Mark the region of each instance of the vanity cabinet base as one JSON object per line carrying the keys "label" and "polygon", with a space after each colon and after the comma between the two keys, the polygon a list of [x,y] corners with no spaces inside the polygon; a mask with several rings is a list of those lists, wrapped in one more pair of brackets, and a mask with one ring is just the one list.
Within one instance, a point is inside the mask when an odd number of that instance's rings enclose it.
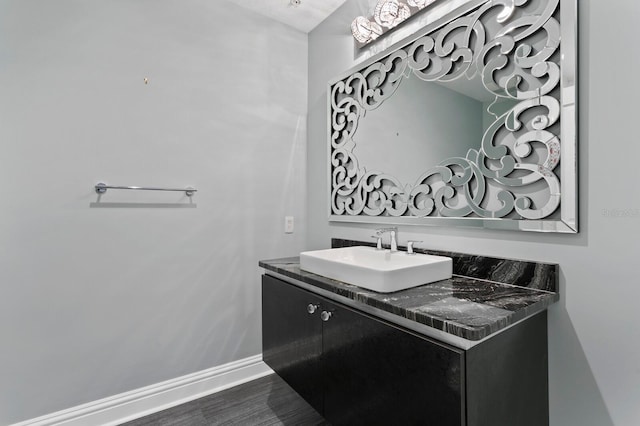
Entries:
{"label": "vanity cabinet base", "polygon": [[467,424],[471,426],[547,426],[549,421],[548,366],[547,313],[544,311],[496,335],[466,351],[467,379],[466,385],[467,401]]}
{"label": "vanity cabinet base", "polygon": [[434,340],[328,299],[271,276],[265,274],[262,281],[263,297],[263,358],[266,363],[333,425],[534,426],[548,425],[546,341],[546,314],[540,314],[466,351]]}

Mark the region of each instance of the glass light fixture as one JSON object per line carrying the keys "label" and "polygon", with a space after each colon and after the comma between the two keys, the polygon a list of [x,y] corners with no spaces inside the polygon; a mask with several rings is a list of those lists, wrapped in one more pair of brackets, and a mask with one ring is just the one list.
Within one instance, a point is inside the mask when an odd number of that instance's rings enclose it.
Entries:
{"label": "glass light fixture", "polygon": [[363,16],[359,16],[351,23],[351,28],[353,36],[357,41],[364,44],[376,39],[382,32],[382,28],[376,23],[371,21]]}
{"label": "glass light fixture", "polygon": [[380,25],[387,28],[393,28],[401,22],[408,18],[411,14],[409,7],[405,4],[396,0],[379,0],[374,11],[374,20]]}
{"label": "glass light fixture", "polygon": [[358,43],[362,46],[376,39],[384,33],[395,27],[407,19],[413,14],[436,2],[438,0],[405,0],[405,2],[398,0],[378,0],[371,17],[359,16],[354,19],[351,24],[351,28],[353,36]]}

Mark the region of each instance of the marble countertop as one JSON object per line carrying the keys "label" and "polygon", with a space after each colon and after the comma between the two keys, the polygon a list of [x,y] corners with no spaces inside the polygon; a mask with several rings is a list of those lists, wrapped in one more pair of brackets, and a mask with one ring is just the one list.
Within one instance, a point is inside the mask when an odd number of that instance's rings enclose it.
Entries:
{"label": "marble countertop", "polygon": [[559,300],[558,293],[549,291],[457,275],[449,279],[392,293],[378,293],[308,272],[300,269],[298,257],[259,261],[259,265],[265,269],[305,283],[364,305],[367,305],[467,340],[476,341],[483,339],[519,321],[543,311],[550,305]]}

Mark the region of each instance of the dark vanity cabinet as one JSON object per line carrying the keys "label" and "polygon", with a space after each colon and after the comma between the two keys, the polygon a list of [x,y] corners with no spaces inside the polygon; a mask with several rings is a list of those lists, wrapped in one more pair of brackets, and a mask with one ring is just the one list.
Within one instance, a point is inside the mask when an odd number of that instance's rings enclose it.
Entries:
{"label": "dark vanity cabinet", "polygon": [[356,425],[431,424],[441,426],[462,425],[464,408],[464,352],[432,341],[269,276],[263,276],[263,356],[266,363],[333,425]]}
{"label": "dark vanity cabinet", "polygon": [[460,349],[421,335],[268,275],[262,278],[263,302],[263,358],[268,365],[333,425],[534,426],[548,425],[546,312],[539,314],[467,350]]}
{"label": "dark vanity cabinet", "polygon": [[319,298],[306,291],[299,289],[274,278],[264,275],[263,280],[263,299],[262,304],[263,314],[263,358],[266,363],[319,412],[322,413],[323,399],[323,390],[320,384],[323,379],[320,366],[323,345],[322,334],[322,323],[319,318],[320,310],[315,316],[308,313],[309,305],[315,306],[319,305]]}

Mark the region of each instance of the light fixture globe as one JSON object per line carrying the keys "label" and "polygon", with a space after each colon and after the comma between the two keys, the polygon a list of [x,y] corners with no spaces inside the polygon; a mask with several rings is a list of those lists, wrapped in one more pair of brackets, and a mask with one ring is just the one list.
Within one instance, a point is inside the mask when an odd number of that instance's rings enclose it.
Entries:
{"label": "light fixture globe", "polygon": [[411,14],[409,7],[405,4],[396,0],[380,0],[376,5],[374,12],[374,18],[377,23],[383,27],[392,28],[408,18]]}
{"label": "light fixture globe", "polygon": [[353,37],[360,43],[365,43],[370,40],[371,32],[371,23],[368,19],[363,16],[358,16],[352,21],[351,25],[351,29]]}
{"label": "light fixture globe", "polygon": [[352,21],[351,28],[353,36],[360,45],[360,47],[376,39],[400,24],[411,16],[413,12],[417,13],[428,6],[436,2],[438,0],[404,0],[405,2],[398,0],[377,0],[372,16],[367,17],[363,16],[359,16]]}
{"label": "light fixture globe", "polygon": [[359,42],[363,44],[376,39],[382,33],[382,29],[379,25],[363,16],[358,16],[352,21],[351,28],[352,34],[355,39]]}

